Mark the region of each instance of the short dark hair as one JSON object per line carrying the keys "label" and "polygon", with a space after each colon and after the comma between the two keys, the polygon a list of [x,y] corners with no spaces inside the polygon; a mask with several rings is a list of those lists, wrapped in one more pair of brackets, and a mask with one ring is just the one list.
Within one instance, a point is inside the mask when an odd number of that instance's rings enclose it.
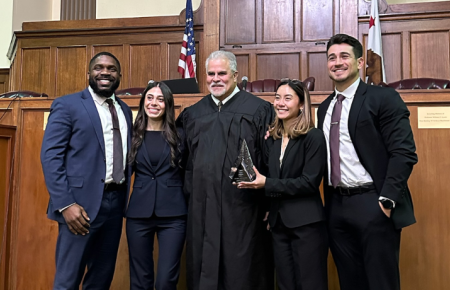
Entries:
{"label": "short dark hair", "polygon": [[110,57],[114,59],[117,65],[118,71],[120,74],[121,72],[121,68],[119,60],[112,54],[108,52],[99,52],[90,60],[89,67],[89,71],[90,71],[93,65],[93,64],[98,57],[103,56],[105,55]]}
{"label": "short dark hair", "polygon": [[363,51],[362,44],[355,38],[346,34],[336,34],[330,38],[327,44],[327,55],[329,49],[332,45],[339,44],[347,44],[351,46],[352,46],[356,59],[362,57],[363,53]]}

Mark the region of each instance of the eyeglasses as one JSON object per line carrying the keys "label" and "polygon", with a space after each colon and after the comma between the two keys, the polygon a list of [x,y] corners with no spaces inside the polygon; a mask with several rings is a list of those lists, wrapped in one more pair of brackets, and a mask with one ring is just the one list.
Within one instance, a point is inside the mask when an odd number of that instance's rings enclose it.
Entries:
{"label": "eyeglasses", "polygon": [[284,82],[288,83],[290,82],[296,85],[298,85],[298,84],[302,86],[304,86],[303,82],[298,79],[282,78],[281,80],[280,78],[280,83],[284,83]]}

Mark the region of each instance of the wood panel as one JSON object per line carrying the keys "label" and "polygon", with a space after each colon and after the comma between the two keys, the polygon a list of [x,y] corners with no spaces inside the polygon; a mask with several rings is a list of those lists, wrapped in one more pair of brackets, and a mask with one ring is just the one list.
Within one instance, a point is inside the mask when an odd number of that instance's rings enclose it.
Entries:
{"label": "wood panel", "polygon": [[327,57],[326,52],[311,52],[307,54],[308,74],[304,77],[315,77],[315,91],[330,91],[334,89],[333,83],[329,77],[328,78]]}
{"label": "wood panel", "polygon": [[70,47],[58,47],[56,53],[57,57],[56,70],[56,81],[55,96],[59,97],[68,94],[70,94],[85,89],[88,83],[88,66],[87,64],[90,59],[87,55],[87,50],[86,46],[74,46]]}
{"label": "wood panel", "polygon": [[262,43],[281,42],[295,42],[295,21],[297,12],[295,10],[294,0],[281,0],[277,1],[269,0],[261,1],[263,6],[262,17],[263,21],[262,34]]}
{"label": "wood panel", "polygon": [[[390,34],[382,34],[382,45],[383,53],[386,77],[386,82],[388,83],[400,80],[402,79],[403,51],[402,46],[403,42],[403,38],[401,33],[394,33]],[[364,48],[367,48],[368,39],[368,35],[364,35],[362,42]],[[367,49],[364,49],[364,56],[367,60]]]}
{"label": "wood panel", "polygon": [[257,79],[280,79],[286,77],[298,79],[300,78],[300,53],[287,53],[285,54],[263,54],[257,55]]}
{"label": "wood panel", "polygon": [[411,122],[419,160],[418,164],[414,168],[409,183],[414,203],[418,223],[403,230],[400,254],[400,262],[402,289],[450,289],[450,277],[447,272],[450,267],[450,231],[448,227],[450,220],[450,212],[448,208],[450,197],[448,193],[448,176],[442,173],[448,171],[450,164],[450,153],[446,145],[450,139],[450,129],[418,129],[418,121],[417,108],[424,106],[450,106],[449,104],[429,104],[408,106],[411,113]]}
{"label": "wood panel", "polygon": [[8,69],[0,69],[0,94],[2,94],[9,91],[9,78],[10,70]]}
{"label": "wood panel", "polygon": [[[180,42],[176,42],[178,43],[172,43],[168,44],[168,48],[169,56],[168,54],[169,72],[169,79],[177,79],[181,78],[181,75],[177,70],[180,57],[182,43]],[[198,55],[198,46],[196,43],[196,49],[197,57]],[[196,62],[197,66],[197,67],[204,64]],[[197,70],[197,78],[198,76],[198,68]],[[199,59],[198,57],[196,58]]]}
{"label": "wood panel", "polygon": [[249,55],[236,55],[237,67],[239,74],[238,82],[241,82],[241,78],[246,75],[249,79]]}
{"label": "wood panel", "polygon": [[239,0],[229,0],[225,1],[221,1],[222,5],[222,9],[224,17],[221,17],[222,33],[223,34],[222,43],[230,45],[237,44],[251,44],[256,43],[256,34],[257,28],[256,23],[257,7],[256,0],[245,1]]}
{"label": "wood panel", "polygon": [[44,93],[50,92],[52,89],[50,82],[50,72],[51,74],[50,66],[51,68],[50,47],[44,48],[24,48],[22,51],[22,60],[23,66],[21,67],[20,76],[21,77],[19,86],[14,90],[26,90]]}
{"label": "wood panel", "polygon": [[147,45],[130,45],[130,57],[131,55],[130,64],[129,76],[130,78],[130,87],[141,87],[147,84],[150,79],[157,81],[162,80],[161,68],[167,60],[167,57],[163,57],[161,54],[161,45],[157,44],[151,44]]}
{"label": "wood panel", "polygon": [[424,77],[437,78],[450,78],[450,69],[449,30],[445,31],[428,31],[411,33],[410,39],[411,43],[411,77],[414,78]]}
{"label": "wood panel", "polygon": [[331,36],[335,34],[335,2],[339,2],[339,0],[329,1],[331,0],[315,0],[313,1],[302,1],[303,5],[301,21],[302,21],[302,40],[307,41],[328,40]]}
{"label": "wood panel", "polygon": [[9,240],[11,233],[11,210],[10,212],[11,205],[10,200],[12,191],[13,179],[13,162],[16,134],[16,127],[10,126],[0,125],[0,289],[4,290],[8,289],[9,271],[8,265],[10,260],[10,244]]}
{"label": "wood panel", "polygon": [[[179,59],[179,51],[173,56],[170,51],[177,45],[180,50],[184,31],[184,23],[173,23],[169,25],[137,26],[142,24],[141,19],[130,19],[128,24],[123,24],[121,19],[107,22],[114,26],[108,28],[102,27],[104,21],[81,21],[70,29],[66,28],[66,21],[60,21],[61,29],[28,31],[15,32],[18,40],[17,49],[17,56],[13,64],[14,78],[10,86],[12,90],[22,90],[26,88],[20,86],[22,81],[35,85],[30,90],[44,92],[53,98],[69,93],[78,91],[86,87],[88,83],[87,78],[88,62],[93,55],[100,51],[108,51],[116,55],[121,63],[122,73],[121,88],[145,85],[149,79],[168,79],[174,76],[181,77],[177,72],[177,63],[172,67],[168,66]],[[196,41],[197,55],[197,63],[204,63],[206,54],[218,49],[218,41],[203,42],[203,25],[194,25]],[[24,60],[22,55],[29,51],[42,49],[42,46],[49,50],[47,64],[37,63],[39,59],[31,56]],[[26,65],[31,68],[26,72],[35,74],[43,80],[26,79],[23,73]],[[200,65],[197,70],[197,74],[204,75],[204,68]],[[210,1],[208,5],[218,7],[219,2]],[[204,89],[203,78],[199,80],[200,89]],[[218,22],[215,26],[210,24],[208,29],[218,29]],[[44,22],[41,27],[56,27]],[[154,23],[153,19],[148,19],[150,23]],[[160,18],[164,24],[165,18]],[[32,26],[38,28],[37,23]],[[131,23],[137,23],[134,27]],[[82,24],[90,24],[83,27]],[[218,33],[212,34],[218,37]],[[72,66],[66,66],[68,62]],[[173,16],[168,18],[174,20]],[[173,44],[172,49],[169,44]]]}
{"label": "wood panel", "polygon": [[[386,58],[385,65],[386,74],[388,83],[402,79],[422,77],[426,77],[446,79],[450,79],[450,13],[431,13],[404,15],[380,15],[384,57]],[[368,17],[359,17],[359,38],[365,45],[368,32]]]}

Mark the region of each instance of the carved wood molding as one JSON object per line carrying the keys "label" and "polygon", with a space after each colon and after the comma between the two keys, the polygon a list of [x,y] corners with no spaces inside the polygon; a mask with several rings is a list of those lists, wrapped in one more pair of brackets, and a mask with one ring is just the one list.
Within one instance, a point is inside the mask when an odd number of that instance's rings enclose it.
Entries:
{"label": "carved wood molding", "polygon": [[[419,3],[415,3],[393,4],[389,5],[385,0],[378,0],[379,14],[418,14],[434,12],[443,12],[445,11],[450,12],[450,1],[433,2]],[[359,17],[370,15],[370,4],[372,0],[369,1],[365,0],[359,0],[358,6],[359,13]]]}

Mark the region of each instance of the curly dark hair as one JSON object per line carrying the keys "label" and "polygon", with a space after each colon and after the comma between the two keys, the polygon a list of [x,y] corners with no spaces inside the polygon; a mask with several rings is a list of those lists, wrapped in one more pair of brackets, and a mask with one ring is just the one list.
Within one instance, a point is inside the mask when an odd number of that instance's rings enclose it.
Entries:
{"label": "curly dark hair", "polygon": [[147,125],[148,116],[145,112],[144,105],[147,92],[154,87],[158,87],[160,88],[164,98],[165,110],[163,117],[163,134],[170,147],[171,155],[171,166],[174,167],[180,164],[180,157],[177,161],[177,156],[180,151],[180,137],[175,125],[174,99],[171,91],[165,83],[161,82],[150,82],[143,92],[139,105],[139,110],[134,123],[132,136],[131,147],[129,151],[128,158],[130,164],[134,163],[138,149],[142,144]]}

